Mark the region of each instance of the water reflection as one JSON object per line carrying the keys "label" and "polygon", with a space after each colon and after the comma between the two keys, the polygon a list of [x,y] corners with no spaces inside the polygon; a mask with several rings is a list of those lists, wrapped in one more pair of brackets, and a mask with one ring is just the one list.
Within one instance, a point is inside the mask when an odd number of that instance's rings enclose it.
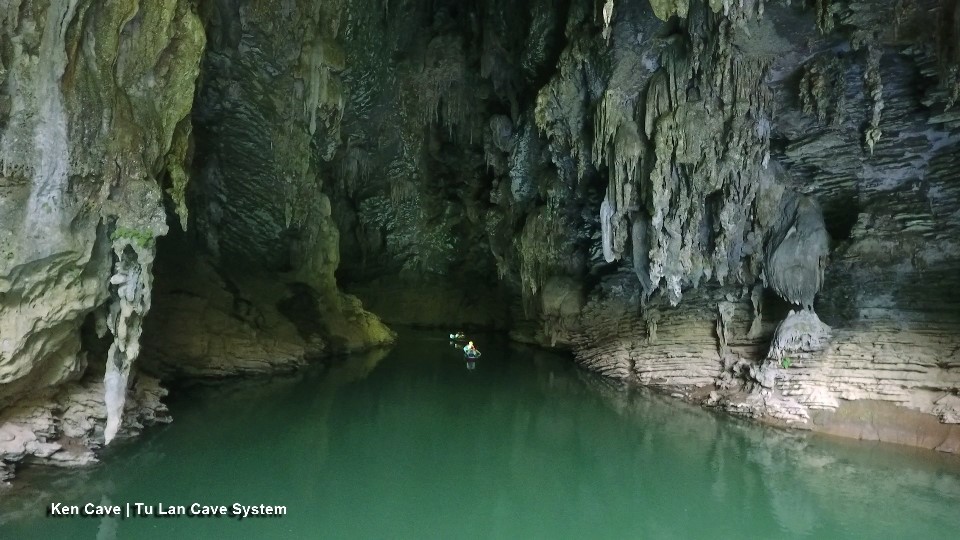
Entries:
{"label": "water reflection", "polygon": [[[960,523],[960,461],[954,456],[901,446],[834,438],[761,426],[748,421],[705,412],[647,391],[617,389],[596,379],[588,383],[617,414],[675,441],[683,441],[684,461],[708,463],[710,499],[718,508],[736,501],[766,501],[780,533],[795,537],[819,537],[827,526],[853,537],[914,537],[924,530],[934,537],[950,538]],[[644,436],[641,453],[646,456],[664,443]]]}
{"label": "water reflection", "polygon": [[[173,425],[154,427],[145,431],[143,436],[132,440],[121,440],[103,451],[100,463],[92,467],[73,470],[45,466],[25,467],[7,494],[0,491],[0,526],[36,518],[54,502],[81,504],[89,502],[119,500],[135,485],[155,480],[143,471],[161,471],[180,464],[184,450],[210,455],[225,454],[243,458],[245,452],[235,449],[236,442],[210,424],[225,426],[234,436],[243,425],[258,431],[260,426],[286,427],[283,438],[303,449],[308,449],[317,460],[304,461],[307,468],[324,459],[329,438],[328,418],[339,387],[364,379],[389,353],[389,349],[377,349],[329,361],[328,365],[293,373],[286,373],[271,377],[237,379],[224,382],[198,382],[173,392],[171,408],[178,413],[187,407],[187,414],[177,414]],[[116,538],[118,522],[115,518],[103,518],[95,538]],[[289,414],[308,410],[311,422],[298,421]],[[248,435],[266,443],[270,437],[261,431]],[[171,431],[178,435],[170,440]]]}
{"label": "water reflection", "polygon": [[[112,516],[108,517],[104,516],[100,521],[96,536],[96,540],[117,540],[118,536],[119,518]],[[108,506],[112,505],[111,500],[105,495],[101,497],[100,504],[102,506]]]}
{"label": "water reflection", "polygon": [[451,339],[448,343],[449,346],[455,349],[463,351],[463,356],[466,368],[469,372],[475,370],[477,366],[477,361],[481,356],[480,351],[475,348],[473,341],[466,341],[467,345],[466,346],[462,346],[466,339],[465,335],[461,332],[454,334],[450,334]]}
{"label": "water reflection", "polygon": [[[960,467],[954,457],[876,444],[858,444],[767,428],[710,413],[643,390],[627,388],[573,368],[565,358],[485,337],[483,368],[463,370],[464,356],[441,339],[406,334],[393,352],[356,358],[273,381],[240,381],[219,387],[190,389],[171,405],[175,423],[104,454],[105,465],[86,471],[31,474],[32,494],[19,514],[7,514],[10,499],[0,500],[0,533],[3,537],[162,538],[180,534],[193,538],[233,536],[243,538],[316,536],[349,538],[496,537],[626,537],[687,538],[900,537],[951,538],[960,522]],[[49,520],[34,511],[48,501],[229,502],[288,504],[291,514],[281,521],[163,520],[161,530],[153,520]]]}

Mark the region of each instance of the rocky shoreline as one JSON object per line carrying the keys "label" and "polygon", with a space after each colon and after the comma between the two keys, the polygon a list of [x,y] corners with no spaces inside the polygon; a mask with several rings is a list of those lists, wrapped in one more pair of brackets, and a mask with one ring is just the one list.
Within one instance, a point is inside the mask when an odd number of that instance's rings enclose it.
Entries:
{"label": "rocky shoreline", "polygon": [[[16,464],[21,461],[39,464],[72,467],[86,466],[98,462],[96,451],[103,447],[106,421],[103,380],[87,379],[62,385],[50,396],[35,396],[24,399],[0,412],[0,486],[13,478]],[[141,375],[132,382],[124,408],[121,427],[117,435],[119,439],[133,438],[148,426],[173,421],[166,406],[162,400],[168,393],[157,378]]]}
{"label": "rocky shoreline", "polygon": [[519,341],[570,350],[580,365],[623,383],[672,389],[688,400],[783,425],[956,452],[960,404],[960,188],[960,8],[955,1],[817,0],[482,1],[270,0],[255,2],[168,0],[0,0],[0,463],[25,458],[79,465],[92,459],[97,447],[164,418],[159,379],[265,374],[296,369],[314,359],[387,345],[395,336],[382,322],[443,327],[462,325],[508,330]]}

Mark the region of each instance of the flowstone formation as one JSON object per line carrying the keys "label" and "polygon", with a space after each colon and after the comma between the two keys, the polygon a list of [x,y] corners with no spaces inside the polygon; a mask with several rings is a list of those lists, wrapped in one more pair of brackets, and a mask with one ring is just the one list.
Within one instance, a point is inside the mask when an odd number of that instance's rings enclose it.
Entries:
{"label": "flowstone formation", "polygon": [[208,37],[192,119],[195,127],[193,175],[184,198],[189,212],[186,231],[179,227],[162,244],[167,256],[158,261],[156,278],[159,294],[146,328],[143,363],[152,372],[168,377],[252,374],[294,369],[313,357],[358,351],[392,342],[395,335],[353,297],[339,291],[334,273],[340,263],[339,234],[333,219],[330,198],[323,192],[331,179],[320,171],[341,141],[340,126],[344,103],[340,73],[345,69],[344,53],[337,41],[345,14],[342,2],[291,1],[243,2],[227,0],[201,3],[200,12]]}
{"label": "flowstone formation", "polygon": [[[586,365],[624,379],[676,389],[683,395],[744,414],[866,438],[883,438],[955,451],[957,430],[949,427],[929,428],[916,440],[877,427],[870,429],[822,411],[837,411],[853,400],[888,401],[945,418],[936,403],[958,392],[956,299],[952,293],[958,256],[952,211],[937,211],[957,204],[948,171],[958,142],[953,127],[946,125],[951,80],[937,70],[936,39],[920,30],[942,6],[930,3],[831,2],[816,22],[800,7],[769,2],[718,7],[707,2],[684,2],[683,10],[656,10],[686,29],[670,38],[682,44],[678,56],[660,55],[660,74],[646,90],[645,124],[656,160],[648,168],[648,187],[652,204],[640,204],[637,215],[649,215],[652,231],[637,236],[632,245],[650,253],[634,259],[650,268],[648,281],[641,270],[639,288],[619,272],[601,284],[610,299],[589,301],[581,335],[574,334],[575,352]],[[909,200],[935,193],[923,211]],[[625,9],[613,23],[632,26]],[[633,288],[636,301],[624,301],[622,292]],[[877,412],[878,425],[897,420]],[[657,85],[658,77],[666,75],[669,85]],[[613,320],[624,330],[611,333]],[[897,21],[894,30],[881,21]]]}
{"label": "flowstone formation", "polygon": [[339,292],[333,274],[339,262],[338,235],[316,166],[339,144],[338,124],[342,106],[337,73],[344,69],[344,57],[336,42],[340,4],[303,1],[263,3],[164,1],[4,0],[0,3],[0,272],[0,481],[12,474],[7,463],[23,460],[79,465],[96,459],[93,451],[152,422],[167,420],[158,377],[219,376],[297,368],[310,358],[390,343],[394,335],[352,297]]}
{"label": "flowstone formation", "polygon": [[648,0],[391,0],[156,1],[0,0],[0,463],[27,458],[78,464],[93,459],[92,448],[165,417],[157,379],[261,373],[296,368],[311,358],[387,344],[395,337],[372,311],[389,322],[506,329],[518,340],[570,349],[581,365],[626,383],[649,385],[735,413],[840,434],[960,451],[960,212],[960,113],[960,9],[954,0]]}
{"label": "flowstone formation", "polygon": [[[326,186],[341,236],[342,275],[363,297],[383,298],[388,318],[426,324],[485,323],[506,318],[461,316],[488,310],[466,296],[480,288],[508,298],[511,334],[517,339],[571,348],[580,363],[614,378],[672,389],[676,394],[750,416],[864,437],[904,440],[842,420],[846,404],[888,402],[942,418],[960,384],[957,299],[956,187],[958,128],[956,114],[956,7],[953,2],[825,1],[819,2],[692,0],[637,2],[598,0],[460,3],[347,1],[348,20],[340,35],[349,68],[343,72],[342,143],[327,166],[336,180]],[[925,425],[924,446],[951,449],[956,429]]]}
{"label": "flowstone formation", "polygon": [[[684,2],[683,11],[662,12],[686,29],[670,38],[683,44],[677,57],[660,55],[661,74],[668,76],[672,97],[653,81],[646,91],[645,125],[655,127],[649,141],[657,158],[649,167],[651,204],[641,204],[637,215],[649,215],[653,231],[638,235],[633,247],[650,252],[634,259],[651,270],[637,288],[620,272],[600,284],[610,299],[589,301],[581,335],[573,334],[576,354],[586,365],[621,378],[674,389],[689,397],[739,413],[866,438],[883,438],[955,451],[957,432],[951,427],[929,428],[913,442],[895,430],[864,427],[843,418],[842,409],[852,400],[886,401],[939,416],[937,402],[958,392],[956,299],[952,293],[957,267],[956,222],[945,209],[957,203],[948,170],[958,142],[948,113],[951,83],[936,52],[937,37],[920,31],[943,6],[927,3],[830,2],[817,20],[800,7],[771,2],[718,7],[706,2]],[[878,424],[898,421],[878,404]],[[625,9],[613,23],[631,26]],[[738,83],[754,94],[740,102]],[[635,301],[624,301],[622,291],[634,288]],[[677,67],[700,66],[677,78]],[[624,331],[610,332],[614,320]]]}
{"label": "flowstone formation", "polygon": [[[0,464],[0,478],[7,475],[6,462],[31,457],[44,461],[75,464],[93,460],[91,450],[138,425],[137,418],[147,423],[164,416],[158,398],[141,399],[143,387],[152,396],[163,395],[155,379],[131,375],[144,316],[151,306],[150,264],[155,255],[155,238],[166,231],[161,194],[184,169],[192,96],[205,40],[200,22],[189,1],[142,2],[131,0],[103,3],[75,0],[26,1],[0,1],[0,226]],[[110,340],[110,360],[90,357],[80,341],[84,323],[93,335],[94,320],[100,321],[100,333]]]}

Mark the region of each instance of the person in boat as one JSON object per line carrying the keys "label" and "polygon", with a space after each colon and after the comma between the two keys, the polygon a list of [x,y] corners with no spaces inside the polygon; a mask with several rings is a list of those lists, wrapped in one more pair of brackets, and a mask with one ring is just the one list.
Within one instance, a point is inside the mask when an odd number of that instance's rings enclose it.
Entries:
{"label": "person in boat", "polygon": [[481,354],[479,350],[474,345],[473,341],[469,341],[467,345],[462,348],[466,357],[472,359],[479,358]]}
{"label": "person in boat", "polygon": [[449,335],[449,339],[453,341],[459,341],[464,340],[465,336],[463,332],[457,332]]}

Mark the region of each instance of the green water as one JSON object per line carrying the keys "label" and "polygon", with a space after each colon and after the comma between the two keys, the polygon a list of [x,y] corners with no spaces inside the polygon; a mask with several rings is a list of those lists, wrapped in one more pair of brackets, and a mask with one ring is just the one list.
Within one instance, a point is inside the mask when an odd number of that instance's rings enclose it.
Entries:
{"label": "green water", "polygon": [[[107,449],[98,467],[74,471],[32,469],[24,470],[16,490],[0,497],[0,539],[306,538],[957,538],[960,534],[960,468],[957,458],[891,446],[849,442],[770,429],[706,412],[648,392],[627,393],[573,367],[568,359],[481,335],[476,341],[484,354],[472,372],[447,342],[424,333],[405,333],[391,353],[355,357],[327,369],[312,369],[284,379],[238,382],[179,390],[170,400],[175,423],[149,430],[141,438]],[[133,517],[129,518],[50,517],[45,514],[50,502],[168,505],[284,505],[288,515],[272,518]]]}

